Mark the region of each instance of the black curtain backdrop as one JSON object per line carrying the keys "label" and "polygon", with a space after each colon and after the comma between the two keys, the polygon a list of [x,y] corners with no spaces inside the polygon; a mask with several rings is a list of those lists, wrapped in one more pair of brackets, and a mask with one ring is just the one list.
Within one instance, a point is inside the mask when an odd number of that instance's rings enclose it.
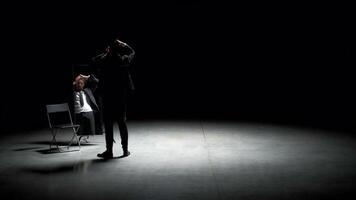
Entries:
{"label": "black curtain backdrop", "polygon": [[4,60],[1,74],[3,85],[1,109],[2,132],[32,128],[46,127],[45,104],[71,101],[72,64],[88,64],[91,57],[103,51],[108,43],[118,36],[132,46],[136,51],[136,57],[133,64],[134,70],[134,79],[137,89],[133,95],[129,107],[129,118],[171,117],[222,118],[250,119],[264,121],[277,121],[318,125],[331,125],[337,127],[352,127],[355,122],[354,74],[355,54],[353,25],[354,15],[349,5],[317,4],[238,4],[200,1],[192,2],[119,2],[114,3],[62,2],[38,3],[31,2],[7,5],[3,8],[9,12],[2,14]]}

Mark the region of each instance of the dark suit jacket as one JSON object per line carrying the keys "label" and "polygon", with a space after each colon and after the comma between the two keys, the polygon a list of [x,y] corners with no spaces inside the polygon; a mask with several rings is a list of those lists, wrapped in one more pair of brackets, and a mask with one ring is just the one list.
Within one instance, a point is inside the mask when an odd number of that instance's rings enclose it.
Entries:
{"label": "dark suit jacket", "polygon": [[99,92],[102,97],[107,96],[114,97],[113,94],[118,97],[122,96],[123,92],[129,90],[134,90],[135,88],[130,72],[131,64],[135,54],[135,51],[128,45],[123,47],[119,47],[116,51],[110,53],[106,52],[100,54],[93,58],[94,63],[93,64],[94,72],[100,80],[99,87]]}
{"label": "dark suit jacket", "polygon": [[[98,106],[93,93],[94,93],[97,87],[99,80],[92,74],[91,74],[87,81],[87,85],[83,90],[84,94],[85,92],[86,99],[88,103],[91,107],[94,110],[92,111],[98,112],[99,110],[99,106]],[[75,92],[74,91],[73,96],[75,96]]]}

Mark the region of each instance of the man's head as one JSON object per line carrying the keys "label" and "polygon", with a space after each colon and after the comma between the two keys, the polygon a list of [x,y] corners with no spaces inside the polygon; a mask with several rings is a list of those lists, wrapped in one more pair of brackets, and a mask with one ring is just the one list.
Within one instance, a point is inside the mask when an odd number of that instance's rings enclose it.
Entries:
{"label": "man's head", "polygon": [[118,39],[115,39],[109,46],[111,51],[114,52],[116,52],[121,48],[126,46],[126,44]]}
{"label": "man's head", "polygon": [[80,77],[81,78],[76,78],[75,83],[74,81],[75,85],[75,89],[78,91],[83,90],[85,86],[86,82],[86,80],[84,78]]}

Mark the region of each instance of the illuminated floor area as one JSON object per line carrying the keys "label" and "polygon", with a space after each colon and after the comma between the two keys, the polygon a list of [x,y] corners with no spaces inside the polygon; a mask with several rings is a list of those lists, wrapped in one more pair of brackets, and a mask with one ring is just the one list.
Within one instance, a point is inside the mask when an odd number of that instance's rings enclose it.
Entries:
{"label": "illuminated floor area", "polygon": [[[0,180],[1,196],[7,195],[9,199],[120,199],[131,200],[160,199],[164,200],[185,199],[196,199],[200,200],[221,199],[343,199],[350,195],[355,196],[356,192],[356,138],[347,134],[269,125],[237,122],[163,121],[141,121],[129,122],[129,142],[132,155],[126,158],[109,160],[97,159],[96,154],[104,150],[104,136],[96,136],[90,139],[90,144],[83,145],[80,152],[54,153],[48,152],[50,133],[46,130],[22,133],[2,138],[0,142]],[[115,147],[115,157],[122,154],[119,144],[118,129],[116,129],[116,138],[118,142]],[[66,131],[59,139],[66,142],[70,137]]]}

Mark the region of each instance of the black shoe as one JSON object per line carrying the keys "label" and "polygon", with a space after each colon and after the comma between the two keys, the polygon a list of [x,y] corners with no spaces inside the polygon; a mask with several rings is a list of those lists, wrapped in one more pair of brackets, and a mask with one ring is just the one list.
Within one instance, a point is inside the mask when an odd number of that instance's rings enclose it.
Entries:
{"label": "black shoe", "polygon": [[123,155],[122,156],[122,157],[126,157],[130,155],[131,153],[128,151],[124,151]]}
{"label": "black shoe", "polygon": [[104,152],[100,154],[97,154],[98,157],[106,159],[110,159],[113,158],[113,154],[107,151]]}

